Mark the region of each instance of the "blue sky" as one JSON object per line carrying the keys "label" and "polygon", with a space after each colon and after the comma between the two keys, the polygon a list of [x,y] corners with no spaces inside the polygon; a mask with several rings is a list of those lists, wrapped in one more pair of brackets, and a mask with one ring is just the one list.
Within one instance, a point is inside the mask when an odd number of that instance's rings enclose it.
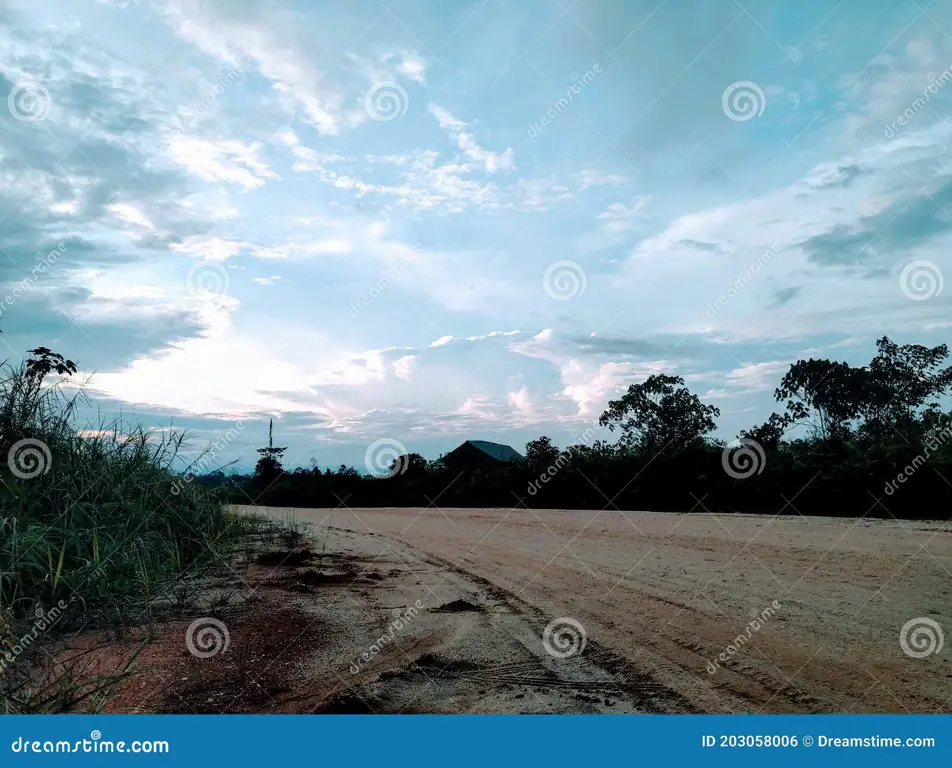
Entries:
{"label": "blue sky", "polygon": [[719,436],[727,439],[771,413],[773,391],[790,362],[809,355],[868,362],[878,336],[935,345],[949,340],[952,263],[952,7],[937,2],[621,0],[264,2],[6,1],[0,8],[0,82],[8,99],[0,114],[0,339],[11,362],[41,344],[78,361],[93,403],[85,415],[94,422],[121,413],[148,426],[193,429],[195,450],[239,419],[243,429],[220,458],[250,464],[272,417],[291,464],[363,464],[367,446],[386,439],[433,458],[471,437],[522,446],[542,433],[564,447],[629,385],[657,372],[679,373],[703,399],[722,408]]}

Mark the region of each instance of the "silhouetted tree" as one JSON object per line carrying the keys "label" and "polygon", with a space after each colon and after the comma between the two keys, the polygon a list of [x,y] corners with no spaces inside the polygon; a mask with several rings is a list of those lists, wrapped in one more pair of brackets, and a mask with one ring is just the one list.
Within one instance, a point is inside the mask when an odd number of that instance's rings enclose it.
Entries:
{"label": "silhouetted tree", "polygon": [[266,448],[256,449],[261,456],[255,466],[254,478],[260,485],[271,486],[284,472],[281,459],[288,447],[274,447],[273,442],[273,418],[269,423],[269,444]]}
{"label": "silhouetted tree", "polygon": [[779,449],[780,445],[785,433],[794,420],[789,414],[782,414],[773,413],[763,424],[740,432],[739,437],[743,439],[751,439],[755,441],[765,449]]}
{"label": "silhouetted tree", "polygon": [[787,414],[791,421],[805,424],[810,427],[815,438],[821,441],[843,441],[852,433],[851,423],[860,416],[862,405],[861,393],[868,388],[870,378],[867,370],[852,367],[845,363],[826,360],[811,359],[798,361],[791,366],[775,393],[775,399],[779,402],[786,400]]}
{"label": "silhouetted tree", "polygon": [[608,407],[599,420],[600,425],[609,427],[610,432],[620,428],[620,443],[654,453],[670,448],[675,450],[699,444],[716,426],[714,419],[721,414],[717,407],[704,404],[684,386],[684,380],[679,376],[657,374],[649,377],[644,383],[631,385],[624,397],[609,402]]}
{"label": "silhouetted tree", "polygon": [[396,458],[392,460],[388,468],[389,477],[406,476],[413,478],[418,477],[426,473],[428,466],[427,460],[420,453],[409,453]]}
{"label": "silhouetted tree", "polygon": [[879,441],[897,437],[911,439],[916,437],[923,409],[937,411],[939,407],[939,398],[949,392],[952,387],[952,366],[941,368],[949,354],[948,347],[943,345],[930,348],[917,344],[897,345],[885,336],[877,341],[877,354],[869,365],[869,386],[860,396],[860,409],[866,419],[863,428],[864,434]]}
{"label": "silhouetted tree", "polygon": [[539,470],[544,469],[553,464],[559,456],[561,452],[551,441],[546,435],[535,440],[527,442],[525,449],[525,458],[528,466],[535,470]]}
{"label": "silhouetted tree", "polygon": [[42,380],[45,376],[54,371],[61,376],[68,376],[77,372],[77,366],[73,361],[69,360],[45,347],[39,347],[29,351],[31,358],[26,361],[26,375]]}

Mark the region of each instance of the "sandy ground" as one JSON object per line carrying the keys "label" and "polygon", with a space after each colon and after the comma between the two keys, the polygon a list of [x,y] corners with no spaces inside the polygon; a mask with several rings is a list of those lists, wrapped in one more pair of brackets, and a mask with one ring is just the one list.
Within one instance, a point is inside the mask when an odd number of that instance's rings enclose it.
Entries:
{"label": "sandy ground", "polygon": [[[317,547],[349,561],[356,577],[336,590],[323,589],[304,599],[303,609],[322,623],[333,638],[310,656],[310,679],[321,681],[315,711],[538,712],[613,711],[640,712],[952,712],[952,649],[948,646],[917,659],[905,654],[899,641],[904,624],[925,617],[952,631],[952,538],[950,524],[803,517],[477,509],[256,509],[261,512],[308,525]],[[558,619],[573,619],[585,634],[571,628],[543,642],[546,625]],[[393,617],[415,604],[424,609],[392,631]],[[910,650],[927,649],[927,636],[906,632]],[[393,638],[378,648],[373,639],[388,632]]]}
{"label": "sandy ground", "polygon": [[[952,650],[929,625],[952,632],[952,525],[936,523],[770,516],[471,509],[280,509],[255,507],[244,510],[302,524],[306,539],[238,553],[231,566],[198,586],[201,598],[173,619],[114,636],[83,636],[71,645],[81,679],[117,674],[134,657],[134,673],[109,694],[107,711],[199,713],[641,713],[645,712],[826,713],[952,712]],[[920,628],[905,632],[906,654],[899,639],[908,621]]]}

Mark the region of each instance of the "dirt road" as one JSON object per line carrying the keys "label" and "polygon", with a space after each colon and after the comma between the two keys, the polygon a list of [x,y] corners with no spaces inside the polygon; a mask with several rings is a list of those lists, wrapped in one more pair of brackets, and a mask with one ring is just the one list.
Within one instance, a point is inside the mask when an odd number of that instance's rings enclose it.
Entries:
{"label": "dirt road", "polygon": [[[267,509],[268,514],[309,524],[311,536],[362,555],[365,563],[424,564],[405,568],[400,604],[411,604],[414,595],[430,608],[446,600],[448,586],[469,599],[473,611],[467,625],[450,624],[448,610],[428,631],[444,622],[456,639],[435,641],[450,664],[462,664],[498,633],[485,614],[503,612],[520,616],[526,649],[536,647],[545,666],[592,663],[591,674],[614,675],[632,711],[759,712],[946,712],[952,710],[952,647],[939,645],[941,629],[952,630],[952,537],[949,524],[783,516],[646,514],[641,512],[432,509]],[[526,685],[530,695],[555,712],[565,707],[538,694],[548,677],[501,664],[495,672]],[[540,641],[545,627],[557,618],[565,620],[544,647]],[[446,711],[438,702],[422,702],[423,711]]]}

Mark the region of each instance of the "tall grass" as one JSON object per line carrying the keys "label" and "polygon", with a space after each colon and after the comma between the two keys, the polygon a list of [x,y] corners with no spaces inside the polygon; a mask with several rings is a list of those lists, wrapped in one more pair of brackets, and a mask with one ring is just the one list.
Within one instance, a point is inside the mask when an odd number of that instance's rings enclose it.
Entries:
{"label": "tall grass", "polygon": [[55,629],[43,628],[46,636],[108,621],[117,625],[148,621],[155,606],[206,566],[223,562],[232,548],[231,519],[215,497],[197,484],[177,482],[173,469],[185,435],[128,428],[120,420],[90,431],[77,429],[77,411],[84,397],[66,381],[49,386],[42,375],[25,367],[0,366],[0,637],[0,646],[8,645],[53,606],[67,605],[56,616]]}

